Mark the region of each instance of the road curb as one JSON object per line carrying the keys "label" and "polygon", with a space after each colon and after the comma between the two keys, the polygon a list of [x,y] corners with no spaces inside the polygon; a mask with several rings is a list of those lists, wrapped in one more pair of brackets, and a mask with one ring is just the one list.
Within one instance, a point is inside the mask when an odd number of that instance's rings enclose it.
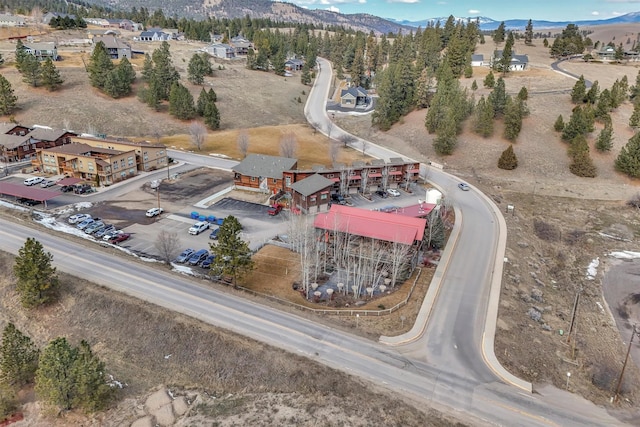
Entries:
{"label": "road curb", "polygon": [[491,275],[491,284],[485,320],[484,330],[482,336],[482,346],[481,351],[485,364],[503,381],[531,393],[533,389],[532,383],[523,380],[510,373],[500,364],[495,354],[495,335],[501,289],[507,233],[506,222],[501,212],[489,197],[480,191],[479,193],[493,213],[499,227],[499,236],[495,250],[495,263]]}

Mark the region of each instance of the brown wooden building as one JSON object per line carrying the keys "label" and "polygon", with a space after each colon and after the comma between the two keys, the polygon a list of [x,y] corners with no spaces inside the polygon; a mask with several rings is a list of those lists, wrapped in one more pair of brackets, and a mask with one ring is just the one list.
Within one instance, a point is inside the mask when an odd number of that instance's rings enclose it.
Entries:
{"label": "brown wooden building", "polygon": [[296,169],[297,165],[297,159],[275,156],[255,154],[249,154],[244,160],[232,169],[234,173],[234,185],[241,188],[257,190],[274,194],[284,190],[284,182],[283,175],[284,171]]}
{"label": "brown wooden building", "polygon": [[315,213],[327,210],[331,199],[330,195],[334,184],[332,180],[326,178],[321,175],[316,173],[290,185],[292,200],[292,207],[303,213]]}
{"label": "brown wooden building", "polygon": [[0,159],[4,162],[16,162],[35,158],[37,150],[55,147],[71,143],[71,137],[77,134],[66,130],[53,129],[36,127],[32,129],[23,126],[11,124],[3,124],[0,127],[0,132],[7,130],[0,135]]}

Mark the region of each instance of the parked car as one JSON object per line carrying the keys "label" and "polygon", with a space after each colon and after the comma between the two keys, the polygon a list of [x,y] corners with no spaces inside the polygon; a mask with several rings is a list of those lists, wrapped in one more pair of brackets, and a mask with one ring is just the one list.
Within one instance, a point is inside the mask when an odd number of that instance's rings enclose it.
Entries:
{"label": "parked car", "polygon": [[104,222],[100,221],[95,221],[86,227],[85,227],[83,231],[87,234],[91,234],[93,233],[105,225]]}
{"label": "parked car", "polygon": [[209,238],[212,239],[216,240],[218,239],[219,227],[217,227],[213,229],[209,235]]}
{"label": "parked car", "polygon": [[96,221],[92,218],[87,218],[78,224],[77,227],[78,229],[83,230],[92,223]]}
{"label": "parked car", "polygon": [[111,231],[104,234],[102,238],[103,238],[104,241],[108,241],[115,237],[117,235],[123,233],[123,231],[115,229]]}
{"label": "parked car", "polygon": [[338,194],[332,194],[331,197],[332,202],[337,203],[341,205],[346,205],[346,201],[342,195]]}
{"label": "parked car", "polygon": [[196,223],[191,227],[189,228],[188,233],[192,235],[198,235],[202,232],[208,229],[209,229],[210,225],[207,221],[201,221]]}
{"label": "parked car", "polygon": [[26,179],[25,179],[23,183],[27,186],[32,186],[41,183],[44,179],[45,178],[39,177],[31,177]]}
{"label": "parked car", "polygon": [[374,193],[378,196],[382,198],[388,198],[389,194],[383,190],[378,190]]}
{"label": "parked car", "polygon": [[114,225],[106,224],[105,225],[105,226],[98,230],[94,232],[94,236],[97,238],[103,238],[105,234],[112,232],[116,230]]}
{"label": "parked car", "polygon": [[188,264],[191,265],[195,266],[199,264],[208,256],[209,256],[209,252],[205,249],[201,249],[191,255],[188,260]]}
{"label": "parked car", "polygon": [[40,186],[43,188],[47,188],[56,185],[56,182],[52,180],[43,180],[40,184]]}
{"label": "parked car", "polygon": [[146,216],[151,218],[159,215],[163,212],[163,209],[159,207],[155,207],[157,208],[152,208],[146,211]]}
{"label": "parked car", "polygon": [[83,185],[76,185],[74,188],[74,193],[77,194],[86,194],[91,193],[95,191],[90,185],[86,184],[81,184]]}
{"label": "parked car", "polygon": [[268,209],[268,215],[273,216],[274,216],[281,212],[282,208],[282,206],[277,204],[273,205],[271,205]]}
{"label": "parked car", "polygon": [[200,266],[205,269],[209,269],[215,258],[215,255],[211,254],[210,254],[201,262]]}
{"label": "parked car", "polygon": [[109,242],[116,244],[124,241],[130,238],[131,235],[128,233],[120,233],[110,239]]}
{"label": "parked car", "polygon": [[175,261],[179,263],[183,263],[187,261],[191,255],[196,251],[193,249],[187,248],[189,249],[186,249],[177,257]]}
{"label": "parked car", "polygon": [[74,186],[72,185],[65,185],[60,188],[61,192],[66,193],[74,190]]}
{"label": "parked car", "polygon": [[391,188],[387,189],[386,192],[390,195],[394,197],[399,197],[401,194],[398,190]]}
{"label": "parked car", "polygon": [[89,218],[92,218],[92,216],[88,214],[82,213],[72,215],[68,218],[68,222],[71,224],[75,224]]}
{"label": "parked car", "polygon": [[458,186],[462,191],[469,191],[470,189],[469,185],[465,183],[459,183]]}

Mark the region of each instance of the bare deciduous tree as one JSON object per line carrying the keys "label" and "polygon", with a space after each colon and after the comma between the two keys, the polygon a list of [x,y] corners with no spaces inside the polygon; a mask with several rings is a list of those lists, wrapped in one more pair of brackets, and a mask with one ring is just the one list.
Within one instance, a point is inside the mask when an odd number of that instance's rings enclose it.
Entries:
{"label": "bare deciduous tree", "polygon": [[367,194],[368,190],[368,180],[369,182],[368,176],[369,170],[368,168],[364,168],[361,173],[361,190],[362,194]]}
{"label": "bare deciduous tree", "polygon": [[343,145],[345,148],[349,146],[350,144],[355,142],[356,140],[356,138],[352,135],[348,134],[344,134],[339,137],[339,139],[343,144]]}
{"label": "bare deciduous tree", "polygon": [[193,120],[189,128],[191,143],[195,146],[198,151],[200,151],[204,143],[206,134],[207,134],[207,130],[205,126],[201,123]]}
{"label": "bare deciduous tree", "polygon": [[41,29],[42,25],[43,15],[41,8],[37,6],[34,6],[31,10],[31,16],[35,24],[38,34],[41,34]]}
{"label": "bare deciduous tree", "polygon": [[364,156],[369,146],[369,142],[367,140],[363,139],[360,140],[362,155]]}
{"label": "bare deciduous tree", "polygon": [[339,145],[335,142],[330,140],[328,149],[329,151],[329,157],[332,164],[336,163],[338,159],[339,151]]}
{"label": "bare deciduous tree", "polygon": [[161,230],[154,244],[155,247],[158,251],[161,257],[167,264],[171,262],[177,254],[180,243],[177,232],[170,232],[165,230]]}
{"label": "bare deciduous tree", "polygon": [[283,135],[280,141],[280,156],[290,158],[295,158],[297,150],[297,139],[293,133],[288,133]]}
{"label": "bare deciduous tree", "polygon": [[247,132],[243,130],[238,134],[237,141],[237,146],[243,158],[245,158],[247,154],[249,146],[249,136]]}

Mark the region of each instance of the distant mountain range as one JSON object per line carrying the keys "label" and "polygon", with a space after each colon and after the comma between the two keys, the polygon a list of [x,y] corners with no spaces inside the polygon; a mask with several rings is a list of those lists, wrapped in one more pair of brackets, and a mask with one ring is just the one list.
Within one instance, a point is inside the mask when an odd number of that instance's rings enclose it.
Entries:
{"label": "distant mountain range", "polygon": [[[343,26],[368,33],[372,31],[378,34],[395,33],[402,31],[406,33],[418,27],[426,28],[429,24],[439,21],[443,26],[449,17],[435,18],[418,21],[401,21],[383,18],[368,14],[343,14],[321,9],[308,9],[283,1],[261,0],[83,0],[84,2],[96,4],[122,10],[129,10],[133,7],[144,7],[150,10],[162,9],[165,15],[200,19],[210,16],[217,18],[243,18],[247,16],[254,18],[270,18],[274,21]],[[558,22],[537,20],[532,21],[534,29],[563,28],[571,22],[581,26],[589,26],[611,24],[640,22],[640,11],[605,20],[573,21]],[[478,19],[482,30],[491,31],[497,28],[501,22],[487,17],[461,17],[455,19],[465,21]],[[529,19],[504,20],[506,28],[524,30]]]}
{"label": "distant mountain range", "polygon": [[[600,20],[560,21],[532,20],[533,29],[544,29],[563,28],[572,23],[580,27],[629,23],[640,23],[640,12],[633,12],[627,14],[608,19]],[[438,21],[442,27],[449,17],[442,17],[440,18],[433,18],[419,21],[397,20],[390,20],[402,26],[409,27],[419,27],[426,28],[429,24],[433,25]],[[479,20],[480,29],[488,31],[494,30],[499,26],[502,21],[497,21],[487,17],[477,16],[479,17],[469,17],[455,18],[456,20],[471,21]],[[512,19],[503,21],[507,30],[524,30],[529,20],[527,19]]]}

